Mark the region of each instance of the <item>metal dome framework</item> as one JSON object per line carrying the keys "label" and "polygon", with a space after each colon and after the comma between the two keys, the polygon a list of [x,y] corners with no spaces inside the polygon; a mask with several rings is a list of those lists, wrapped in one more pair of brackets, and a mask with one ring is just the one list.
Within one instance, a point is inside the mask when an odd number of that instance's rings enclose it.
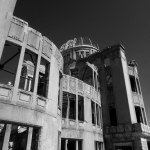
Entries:
{"label": "metal dome framework", "polygon": [[99,48],[98,44],[87,37],[78,37],[80,38],[75,38],[72,40],[67,41],[66,43],[61,46],[60,51],[62,52],[63,51],[71,48],[83,46],[90,47],[97,50],[98,52]]}

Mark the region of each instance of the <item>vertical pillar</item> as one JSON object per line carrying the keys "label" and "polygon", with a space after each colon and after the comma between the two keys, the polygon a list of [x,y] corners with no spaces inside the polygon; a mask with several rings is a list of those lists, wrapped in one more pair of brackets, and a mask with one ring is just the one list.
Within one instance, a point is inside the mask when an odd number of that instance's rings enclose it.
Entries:
{"label": "vertical pillar", "polygon": [[28,134],[27,143],[26,150],[31,150],[31,144],[32,140],[33,128],[31,127],[29,127]]}
{"label": "vertical pillar", "polygon": [[34,84],[33,87],[34,85],[33,96],[33,107],[36,106],[36,101],[37,89],[38,85],[39,73],[41,58],[42,48],[43,41],[42,43],[42,39],[41,37],[39,52],[37,58],[38,56],[37,61],[37,63],[36,68],[34,80]]}
{"label": "vertical pillar", "polygon": [[78,150],[78,140],[76,140],[76,150]]}
{"label": "vertical pillar", "polygon": [[76,124],[78,127],[77,123],[78,125],[78,79],[74,80],[76,81]]}
{"label": "vertical pillar", "polygon": [[6,126],[6,130],[4,140],[3,146],[2,150],[8,150],[9,138],[10,138],[11,128],[12,125],[11,124],[7,124]]}
{"label": "vertical pillar", "polygon": [[67,138],[65,141],[65,150],[68,150],[67,146],[68,142]]}
{"label": "vertical pillar", "polygon": [[17,0],[0,0],[0,58],[1,60],[1,56],[3,51],[5,41],[7,37],[8,32],[9,30],[10,22],[12,18],[13,13],[15,6]]}

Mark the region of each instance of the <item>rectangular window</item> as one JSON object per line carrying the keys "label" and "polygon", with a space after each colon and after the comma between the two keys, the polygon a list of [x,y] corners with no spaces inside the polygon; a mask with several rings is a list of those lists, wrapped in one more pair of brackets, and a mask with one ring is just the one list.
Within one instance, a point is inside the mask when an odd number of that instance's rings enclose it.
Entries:
{"label": "rectangular window", "polygon": [[[30,142],[31,144],[31,148],[29,149],[34,150],[38,150],[38,144],[40,129],[36,127],[30,127],[24,126],[17,124],[6,124],[0,123],[0,150],[2,150],[3,144],[7,142],[8,142],[8,148],[6,149],[11,150],[26,150],[27,144],[29,147]],[[9,139],[3,137],[8,136],[9,136]],[[31,130],[31,133],[29,129],[30,128],[34,130]],[[27,140],[28,138],[28,136],[31,141]],[[30,139],[31,134],[32,136]],[[10,137],[9,135],[10,133]],[[29,143],[27,143],[28,141]],[[7,128],[8,127],[10,128]],[[10,129],[12,130],[9,130]]]}
{"label": "rectangular window", "polygon": [[91,102],[91,106],[92,118],[92,124],[96,125],[96,117],[95,104],[92,100]]}
{"label": "rectangular window", "polygon": [[138,123],[143,123],[143,119],[141,109],[139,106],[135,106],[135,109],[137,120]]}
{"label": "rectangular window", "polygon": [[129,75],[131,86],[132,92],[137,92],[136,81],[135,82],[135,77],[131,75]]}
{"label": "rectangular window", "polygon": [[1,123],[0,126],[0,150],[2,150],[3,143],[5,134],[6,126],[6,125]]}
{"label": "rectangular window", "polygon": [[37,94],[44,97],[47,97],[48,94],[49,80],[50,64],[47,60],[46,60],[42,58],[41,57],[40,69],[39,70],[39,74],[38,85]]}
{"label": "rectangular window", "polygon": [[2,84],[11,85],[9,86],[14,86],[15,79],[16,77],[16,73],[18,68],[18,64],[20,56],[20,49],[22,49],[18,46],[13,45],[6,42],[4,46],[3,52],[2,55],[0,62],[0,83]]}
{"label": "rectangular window", "polygon": [[[63,139],[62,137],[61,142],[61,150],[82,150],[82,140],[70,139]],[[78,148],[77,146],[78,144]]]}
{"label": "rectangular window", "polygon": [[75,121],[76,117],[76,95],[70,93],[64,92],[63,93],[63,97],[62,112],[62,118],[66,118],[69,117],[69,119],[74,119]]}
{"label": "rectangular window", "polygon": [[19,150],[25,150],[26,148],[27,142],[28,132],[28,128],[23,126],[16,125],[12,125],[11,130],[9,142],[8,147],[8,149]]}
{"label": "rectangular window", "polygon": [[80,121],[84,121],[84,98],[82,96],[78,95],[78,120]]}
{"label": "rectangular window", "polygon": [[145,112],[143,107],[142,110],[142,111],[144,119],[145,124],[147,125],[147,122]]}
{"label": "rectangular window", "polygon": [[58,106],[62,105],[61,104],[61,96],[62,98],[61,91],[62,87],[61,84],[62,80],[61,82],[62,78],[62,75],[59,71],[59,82],[58,89],[59,87],[58,94]]}
{"label": "rectangular window", "polygon": [[140,81],[136,78],[138,88],[139,94],[141,94],[141,90],[139,82]]}
{"label": "rectangular window", "polygon": [[76,96],[73,94],[69,94],[69,119],[76,119]]}
{"label": "rectangular window", "polygon": [[109,107],[110,121],[111,126],[117,126],[117,122],[116,109],[113,107]]}
{"label": "rectangular window", "polygon": [[95,150],[102,150],[102,142],[95,141]]}
{"label": "rectangular window", "polygon": [[100,126],[100,106],[99,108],[98,104],[96,104],[96,108],[97,116],[96,114],[97,118],[97,125]]}
{"label": "rectangular window", "polygon": [[76,60],[80,59],[80,57],[79,52],[76,52]]}
{"label": "rectangular window", "polygon": [[67,92],[63,92],[63,97],[62,110],[62,118],[66,118],[67,117],[67,113],[68,107],[69,97]]}
{"label": "rectangular window", "polygon": [[26,50],[25,53],[23,62],[22,67],[20,79],[19,88],[25,90],[33,92],[34,88],[34,82],[36,69],[37,61],[37,55],[28,50]]}
{"label": "rectangular window", "polygon": [[38,150],[39,136],[40,131],[39,128],[33,128],[32,139],[31,146],[31,150]]}

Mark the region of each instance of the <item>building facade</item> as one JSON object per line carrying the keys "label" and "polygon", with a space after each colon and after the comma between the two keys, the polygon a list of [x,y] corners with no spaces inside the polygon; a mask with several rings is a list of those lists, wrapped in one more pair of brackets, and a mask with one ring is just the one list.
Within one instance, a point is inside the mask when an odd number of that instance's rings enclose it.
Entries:
{"label": "building facade", "polygon": [[88,38],[75,38],[62,45],[59,50],[54,43],[37,31],[29,27],[28,23],[14,16],[13,11],[17,0],[0,0],[0,150],[91,150],[150,150],[150,128],[148,125],[139,79],[138,68],[136,61],[127,62],[123,45],[119,44],[100,50],[98,44]]}

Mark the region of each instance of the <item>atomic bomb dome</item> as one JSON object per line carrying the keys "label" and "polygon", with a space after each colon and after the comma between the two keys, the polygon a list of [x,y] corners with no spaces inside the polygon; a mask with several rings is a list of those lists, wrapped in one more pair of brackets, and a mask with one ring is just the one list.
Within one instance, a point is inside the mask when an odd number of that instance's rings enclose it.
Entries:
{"label": "atomic bomb dome", "polygon": [[72,39],[74,40],[69,40],[64,44],[61,46],[60,50],[61,52],[68,49],[78,47],[82,47],[80,46],[85,47],[90,47],[94,49],[99,50],[99,48],[98,44],[89,38],[87,37],[81,37],[77,38]]}

